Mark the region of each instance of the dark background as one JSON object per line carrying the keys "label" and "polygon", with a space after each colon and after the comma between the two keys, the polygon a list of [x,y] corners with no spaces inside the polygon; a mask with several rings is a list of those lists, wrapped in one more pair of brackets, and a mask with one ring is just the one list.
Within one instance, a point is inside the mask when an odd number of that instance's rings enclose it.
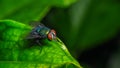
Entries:
{"label": "dark background", "polygon": [[119,21],[120,15],[120,1],[116,0],[80,0],[80,1],[67,8],[60,8],[56,7],[52,8],[42,21],[44,24],[57,30],[57,36],[61,38],[66,45],[68,48],[68,49],[72,55],[73,56],[77,59],[84,68],[120,68],[120,45],[120,28],[119,30],[120,24],[120,19]]}

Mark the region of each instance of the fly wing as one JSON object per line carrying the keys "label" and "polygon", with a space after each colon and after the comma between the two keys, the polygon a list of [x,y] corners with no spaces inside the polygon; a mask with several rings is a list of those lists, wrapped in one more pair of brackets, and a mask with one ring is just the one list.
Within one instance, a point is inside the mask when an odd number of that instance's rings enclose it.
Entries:
{"label": "fly wing", "polygon": [[27,38],[28,39],[37,39],[38,37],[38,39],[42,37],[33,29],[34,30],[30,32]]}
{"label": "fly wing", "polygon": [[42,36],[41,36],[36,32],[37,30],[45,27],[44,24],[43,24],[38,21],[32,21],[31,23],[30,21],[30,26],[34,27],[32,31],[30,32],[27,38],[28,39],[33,39],[42,38]]}

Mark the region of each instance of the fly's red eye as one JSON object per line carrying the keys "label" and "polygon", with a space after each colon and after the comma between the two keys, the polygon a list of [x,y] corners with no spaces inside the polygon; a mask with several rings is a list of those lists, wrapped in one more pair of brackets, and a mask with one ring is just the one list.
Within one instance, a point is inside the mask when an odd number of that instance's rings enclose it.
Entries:
{"label": "fly's red eye", "polygon": [[52,29],[53,30],[49,30],[51,31],[48,33],[48,39],[51,40],[56,39],[56,31]]}
{"label": "fly's red eye", "polygon": [[48,33],[48,39],[51,40],[52,40],[53,36],[52,33]]}
{"label": "fly's red eye", "polygon": [[56,32],[53,28],[50,32],[54,33],[55,36],[56,34]]}

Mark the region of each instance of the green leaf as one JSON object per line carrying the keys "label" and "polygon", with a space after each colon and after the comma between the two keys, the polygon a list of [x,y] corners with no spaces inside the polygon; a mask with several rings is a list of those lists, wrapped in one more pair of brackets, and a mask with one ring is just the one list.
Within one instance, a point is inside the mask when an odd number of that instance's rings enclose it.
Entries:
{"label": "green leaf", "polygon": [[31,21],[37,20],[41,20],[49,10],[50,8],[50,3],[49,5],[47,1],[39,0],[22,0],[19,2],[20,1],[10,0],[11,1],[7,0],[1,0],[0,9],[2,9],[0,12],[0,19],[11,19],[25,23],[29,23]]}
{"label": "green leaf", "polygon": [[22,22],[27,24],[32,21],[40,20],[45,16],[52,6],[61,6],[63,7],[68,6],[76,1],[77,0],[23,0],[19,1],[13,0],[0,0],[0,10],[1,8],[0,15],[0,19],[11,19]]}
{"label": "green leaf", "polygon": [[15,21],[9,20],[1,20],[0,23],[1,26],[0,29],[1,36],[0,37],[0,67],[3,68],[51,68],[49,67],[56,68],[82,68],[79,64],[70,54],[62,41],[58,38],[57,37],[57,41],[50,41],[47,39],[41,40],[42,44],[43,45],[39,45],[35,44],[31,45],[32,43],[31,41],[26,39],[26,37],[29,33],[31,31],[32,27],[29,26]]}

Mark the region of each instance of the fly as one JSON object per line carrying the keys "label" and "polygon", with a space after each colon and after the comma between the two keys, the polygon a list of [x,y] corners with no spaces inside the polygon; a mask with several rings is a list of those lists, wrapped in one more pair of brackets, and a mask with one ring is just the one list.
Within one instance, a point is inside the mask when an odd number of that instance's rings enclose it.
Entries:
{"label": "fly", "polygon": [[36,42],[40,45],[41,45],[39,41],[42,39],[55,40],[56,40],[56,31],[53,29],[51,29],[42,24],[39,24],[39,25],[32,29],[32,32],[31,30],[30,35],[26,38],[29,39],[35,39]]}

